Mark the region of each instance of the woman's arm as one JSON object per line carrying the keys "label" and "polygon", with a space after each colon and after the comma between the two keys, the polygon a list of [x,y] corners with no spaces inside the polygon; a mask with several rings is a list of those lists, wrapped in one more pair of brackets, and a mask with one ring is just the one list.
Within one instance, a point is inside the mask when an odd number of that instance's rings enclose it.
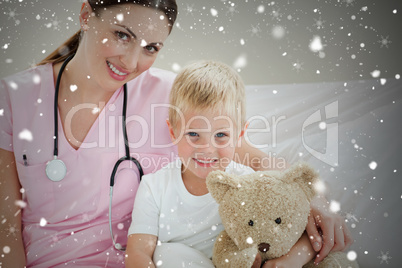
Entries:
{"label": "woman's arm", "polygon": [[306,229],[307,232],[315,251],[318,252],[315,262],[317,264],[323,260],[331,251],[342,251],[348,248],[353,242],[351,234],[345,223],[345,219],[341,216],[330,211],[327,200],[322,196],[316,196],[310,203],[311,208]]}
{"label": "woman's arm", "polygon": [[5,257],[1,258],[2,267],[24,267],[26,264],[25,252],[22,238],[21,209],[20,207],[16,205],[16,201],[21,200],[22,196],[20,191],[21,187],[18,178],[14,154],[15,153],[0,149],[0,218],[0,248]]}
{"label": "woman's arm", "polygon": [[127,245],[125,261],[125,266],[132,268],[136,267],[141,268],[148,268],[146,267],[152,268],[156,267],[153,261],[153,255],[157,242],[157,237],[153,235],[143,234],[133,234],[129,235]]}
{"label": "woman's arm", "polygon": [[305,231],[300,239],[296,243],[291,249],[288,253],[278,258],[267,261],[262,267],[267,268],[274,267],[272,268],[290,267],[294,268],[301,267],[305,264],[312,260],[316,254],[316,253],[312,247],[307,235]]}

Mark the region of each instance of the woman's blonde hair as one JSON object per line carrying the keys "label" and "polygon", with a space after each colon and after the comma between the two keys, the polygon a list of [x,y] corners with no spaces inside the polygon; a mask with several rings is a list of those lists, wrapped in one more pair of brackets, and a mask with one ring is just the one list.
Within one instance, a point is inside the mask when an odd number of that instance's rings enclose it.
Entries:
{"label": "woman's blonde hair", "polygon": [[180,71],[174,81],[170,95],[169,123],[174,127],[181,119],[182,114],[190,111],[195,112],[207,110],[222,115],[231,117],[230,118],[238,129],[243,127],[246,121],[245,100],[245,91],[243,81],[237,72],[226,64],[219,62],[210,60],[208,61],[198,61],[187,66]]}

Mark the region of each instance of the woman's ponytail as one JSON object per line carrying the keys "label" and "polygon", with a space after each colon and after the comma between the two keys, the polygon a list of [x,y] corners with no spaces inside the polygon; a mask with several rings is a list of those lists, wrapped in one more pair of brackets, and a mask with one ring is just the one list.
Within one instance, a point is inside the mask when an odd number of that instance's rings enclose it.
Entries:
{"label": "woman's ponytail", "polygon": [[78,48],[80,41],[81,34],[81,30],[79,30],[72,36],[63,44],[44,59],[39,63],[36,65],[43,65],[49,63],[55,64],[58,63],[65,61],[65,59],[76,52]]}

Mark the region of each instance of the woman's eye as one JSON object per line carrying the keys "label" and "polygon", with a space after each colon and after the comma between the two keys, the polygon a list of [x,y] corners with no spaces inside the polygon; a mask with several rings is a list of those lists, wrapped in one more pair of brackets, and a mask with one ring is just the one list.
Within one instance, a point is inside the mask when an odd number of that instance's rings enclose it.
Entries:
{"label": "woman's eye", "polygon": [[123,32],[118,31],[115,33],[118,38],[123,41],[125,41],[129,40],[129,35]]}
{"label": "woman's eye", "polygon": [[145,48],[148,52],[153,53],[155,53],[159,51],[159,49],[157,47],[153,46],[145,46]]}

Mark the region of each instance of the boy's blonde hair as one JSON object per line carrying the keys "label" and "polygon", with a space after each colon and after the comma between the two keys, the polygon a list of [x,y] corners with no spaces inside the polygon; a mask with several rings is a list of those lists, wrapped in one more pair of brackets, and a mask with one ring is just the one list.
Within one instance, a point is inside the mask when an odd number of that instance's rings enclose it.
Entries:
{"label": "boy's blonde hair", "polygon": [[245,88],[242,80],[236,71],[227,65],[220,62],[210,60],[208,61],[198,61],[187,66],[180,71],[174,81],[170,95],[169,121],[172,126],[176,126],[181,119],[181,115],[189,111],[194,112],[207,110],[222,115],[229,116],[234,125],[238,129],[242,128],[246,122],[245,99]]}

